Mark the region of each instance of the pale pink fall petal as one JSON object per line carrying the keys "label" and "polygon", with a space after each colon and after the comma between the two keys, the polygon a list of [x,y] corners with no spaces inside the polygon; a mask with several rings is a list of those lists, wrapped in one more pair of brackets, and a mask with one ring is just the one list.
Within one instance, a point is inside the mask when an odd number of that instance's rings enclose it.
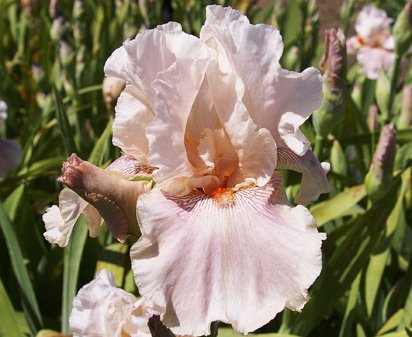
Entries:
{"label": "pale pink fall petal", "polygon": [[111,163],[107,168],[108,169],[117,171],[123,173],[126,177],[131,178],[138,176],[150,176],[155,168],[152,167],[139,161],[135,157],[125,154],[124,154],[118,158]]}
{"label": "pale pink fall petal", "polygon": [[22,150],[20,145],[16,140],[0,139],[0,178],[8,175],[10,171],[16,168],[20,163],[22,159]]}
{"label": "pale pink fall petal", "polygon": [[124,173],[113,170],[103,170],[95,166],[88,162],[82,160],[74,154],[63,164],[62,175],[58,181],[63,183],[74,191],[80,196],[97,209],[106,222],[111,232],[119,241],[123,242],[130,236],[134,238],[139,237],[139,231],[137,221],[135,214],[136,205],[136,201],[139,195],[146,192],[151,189],[151,181],[128,181]]}
{"label": "pale pink fall petal", "polygon": [[73,302],[73,308],[70,317],[69,325],[74,337],[149,337],[151,336],[147,323],[152,314],[156,313],[145,299],[138,299],[133,295],[121,289],[116,287],[115,281],[113,275],[106,270],[101,270],[95,279],[80,289]]}
{"label": "pale pink fall petal", "polygon": [[330,186],[326,175],[330,168],[329,163],[320,163],[311,150],[309,150],[302,156],[297,156],[294,152],[287,148],[278,148],[277,154],[278,158],[278,169],[290,169],[302,173],[302,178],[300,190],[296,197],[296,203],[304,205],[308,204],[313,201],[317,200],[320,194],[330,192]]}
{"label": "pale pink fall petal", "polygon": [[380,48],[371,48],[367,46],[360,48],[357,55],[357,59],[361,67],[367,78],[372,79],[378,79],[381,70],[384,70],[389,73],[391,69],[394,62],[395,56],[394,52],[390,51]]}
{"label": "pale pink fall petal", "polygon": [[141,163],[147,163],[148,147],[148,142],[146,137],[145,130],[148,125],[153,119],[154,115],[149,105],[142,94],[138,89],[130,85],[129,84],[121,94],[115,108],[116,113],[113,125],[113,144],[121,149],[125,153],[132,156]]}
{"label": "pale pink fall petal", "polygon": [[245,188],[235,192],[223,189],[220,194],[209,197],[203,193],[196,191],[184,197],[176,197],[155,189],[139,198],[137,208],[143,236],[131,249],[132,266],[141,295],[165,309],[162,320],[175,334],[200,336],[210,334],[210,323],[217,320],[231,324],[238,332],[247,333],[255,330],[274,318],[285,306],[293,310],[301,310],[308,299],[307,291],[321,271],[321,243],[326,235],[318,233],[313,218],[304,206],[290,207],[287,203],[279,173],[275,173],[273,179],[263,187]]}
{"label": "pale pink fall petal", "polygon": [[[309,146],[309,142],[300,132],[299,127],[321,103],[322,97],[322,81],[319,71],[311,67],[300,73],[290,72],[282,69],[278,61],[283,53],[283,42],[278,30],[268,25],[250,25],[247,20],[237,20],[229,21],[212,19],[208,24],[208,18],[201,32],[201,39],[207,43],[209,47],[216,50],[222,72],[231,72],[241,79],[244,88],[243,92],[238,92],[239,97],[258,128],[265,128],[270,131],[278,146],[286,145],[302,156]],[[225,17],[227,11],[238,12],[230,9],[213,6],[206,13],[213,18],[218,15]]]}
{"label": "pale pink fall petal", "polygon": [[[61,247],[67,246],[71,233],[76,222],[88,204],[88,203],[74,192],[68,188],[64,188],[59,195],[59,207],[55,205],[47,209],[42,218],[45,224],[46,232],[43,234],[48,242],[57,244]],[[94,234],[94,226],[92,231]]]}

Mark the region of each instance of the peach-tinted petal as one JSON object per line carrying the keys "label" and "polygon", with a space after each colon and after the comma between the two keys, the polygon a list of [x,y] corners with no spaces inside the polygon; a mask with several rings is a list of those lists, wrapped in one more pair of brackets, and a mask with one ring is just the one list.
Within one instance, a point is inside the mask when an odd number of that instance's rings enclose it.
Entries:
{"label": "peach-tinted petal", "polygon": [[62,175],[58,180],[63,183],[96,208],[99,212],[106,222],[111,232],[119,241],[123,242],[130,236],[136,239],[139,235],[137,220],[135,215],[136,201],[139,195],[151,189],[151,182],[147,181],[128,181],[125,177],[124,173],[113,170],[103,170],[95,166],[88,162],[82,160],[74,154],[63,164]]}
{"label": "peach-tinted petal", "polygon": [[153,121],[146,129],[146,135],[149,141],[149,155],[148,160],[151,165],[158,168],[153,174],[154,180],[160,185],[172,178],[189,177],[196,176],[196,170],[190,162],[185,143],[185,134],[186,126],[191,110],[204,79],[209,59],[209,53],[206,47],[197,38],[183,33],[170,36],[167,42],[170,46],[180,46],[180,50],[176,51],[176,62],[167,70],[159,74],[152,85],[157,94],[154,107],[155,117]]}
{"label": "peach-tinted petal", "polygon": [[[225,45],[224,27],[210,27],[204,26],[204,30],[202,30],[202,37],[208,45],[216,51],[215,58],[208,68],[207,77],[216,112],[223,127],[228,136],[238,158],[238,166],[235,171],[230,177],[228,181],[228,186],[232,187],[245,181],[245,179],[249,179],[259,186],[263,186],[270,178],[276,165],[276,144],[272,136],[269,131],[262,127],[258,127],[250,115],[248,110],[243,101],[245,93],[245,87],[242,81],[231,64],[232,58],[232,53],[235,54],[234,45],[234,41]],[[215,39],[214,34],[222,34],[221,40]],[[208,29],[213,30],[213,34],[209,34]],[[224,48],[232,47],[229,51]],[[261,149],[256,152],[256,148]]]}
{"label": "peach-tinted petal", "polygon": [[330,186],[326,176],[330,168],[329,163],[320,163],[311,150],[308,150],[303,156],[299,156],[287,148],[278,148],[278,169],[290,169],[302,173],[301,187],[299,192],[296,197],[296,203],[305,205],[317,199],[320,194],[330,192]]}
{"label": "peach-tinted petal", "polygon": [[22,150],[19,143],[14,140],[2,139],[0,142],[0,178],[5,177],[8,173],[19,165],[22,159]]}
{"label": "peach-tinted petal", "polygon": [[372,79],[377,79],[382,69],[390,73],[395,57],[395,53],[381,48],[371,48],[366,46],[359,49],[357,56],[357,59],[361,67],[367,78]]}
{"label": "peach-tinted petal", "polygon": [[55,205],[47,209],[42,218],[45,224],[46,232],[43,234],[47,241],[57,244],[61,247],[65,247],[67,244],[72,231],[75,224],[78,219],[88,204],[88,203],[74,192],[67,188],[64,188],[59,195],[59,207]]}
{"label": "peach-tinted petal", "polygon": [[145,132],[146,127],[153,119],[153,113],[150,107],[141,93],[138,89],[130,85],[128,85],[119,98],[115,109],[116,113],[113,125],[113,144],[121,148],[123,152],[132,156],[140,162],[144,164],[147,160],[148,150],[148,143]]}
{"label": "peach-tinted petal", "polygon": [[81,288],[73,302],[73,308],[70,317],[70,326],[74,337],[149,337],[151,336],[147,323],[152,314],[157,313],[145,299],[138,299],[133,295],[121,289],[116,287],[115,281],[113,275],[106,270],[102,270],[93,281]]}
{"label": "peach-tinted petal", "polygon": [[236,192],[225,190],[218,196],[209,197],[203,193],[196,191],[184,197],[176,197],[155,189],[139,198],[137,208],[143,236],[131,249],[132,266],[140,292],[151,301],[165,309],[161,321],[175,333],[181,335],[209,335],[210,323],[217,320],[232,324],[236,330],[242,333],[251,332],[265,324],[285,307],[300,311],[308,299],[307,290],[321,271],[321,242],[326,236],[317,232],[314,220],[307,209],[302,206],[290,207],[287,203],[279,173],[275,173],[273,179],[262,188],[254,187],[241,189]]}

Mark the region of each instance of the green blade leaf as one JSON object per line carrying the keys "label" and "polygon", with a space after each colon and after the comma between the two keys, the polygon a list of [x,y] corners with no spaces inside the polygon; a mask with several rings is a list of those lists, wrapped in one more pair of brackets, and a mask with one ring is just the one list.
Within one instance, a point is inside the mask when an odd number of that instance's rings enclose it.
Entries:
{"label": "green blade leaf", "polygon": [[56,109],[56,115],[65,147],[67,157],[68,156],[73,153],[77,153],[76,148],[72,135],[73,135],[66,112],[64,108],[62,99],[60,95],[56,86],[53,86],[53,96],[55,101]]}
{"label": "green blade leaf", "polygon": [[111,117],[105,129],[97,141],[89,157],[88,161],[95,165],[100,165],[102,164],[104,159],[104,155],[107,150],[108,146],[108,141],[112,133],[112,129],[113,119]]}
{"label": "green blade leaf", "polygon": [[300,315],[296,315],[294,322],[292,322],[292,332],[298,334],[306,336],[336,304],[349,288],[360,271],[367,263],[378,238],[384,233],[384,228],[389,212],[393,207],[396,201],[397,194],[400,184],[400,175],[394,181],[385,196],[364,214],[358,217],[351,225],[350,229],[343,240],[335,250],[332,256],[323,270],[321,275],[314,284],[312,291],[312,299],[308,302]]}
{"label": "green blade leaf", "polygon": [[359,185],[349,188],[330,199],[315,205],[310,209],[311,213],[315,217],[318,227],[322,226],[326,223],[330,221],[338,218],[346,214],[346,211],[350,209],[358,203],[362,199],[366,196],[366,191],[364,185]]}
{"label": "green blade leaf", "polygon": [[68,244],[64,251],[63,287],[62,298],[63,296],[62,307],[62,333],[69,333],[69,319],[72,308],[72,303],[77,291],[77,284],[81,260],[84,247],[87,237],[87,226],[84,218],[82,215],[74,227]]}
{"label": "green blade leaf", "polygon": [[6,291],[0,278],[0,313],[1,311],[0,320],[0,337],[24,337],[25,335],[20,331],[18,318]]}
{"label": "green blade leaf", "polygon": [[12,227],[12,225],[2,203],[0,201],[0,226],[6,241],[11,260],[12,268],[22,294],[23,306],[25,310],[32,334],[33,333],[38,330],[43,324],[38,304],[30,278],[25,264],[23,255],[17,238]]}

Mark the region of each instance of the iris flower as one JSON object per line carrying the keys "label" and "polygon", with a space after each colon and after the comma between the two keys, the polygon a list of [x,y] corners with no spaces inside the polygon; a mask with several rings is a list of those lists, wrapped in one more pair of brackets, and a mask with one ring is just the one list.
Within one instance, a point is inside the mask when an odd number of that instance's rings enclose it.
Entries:
{"label": "iris flower", "polygon": [[[104,217],[115,218],[112,212],[122,205],[123,211],[115,214],[136,214],[142,236],[131,248],[132,267],[140,294],[160,308],[162,322],[178,335],[209,335],[211,322],[219,320],[230,324],[239,332],[248,333],[267,323],[286,307],[299,312],[308,300],[308,289],[321,271],[321,245],[326,235],[318,233],[313,216],[304,206],[330,190],[326,175],[328,164],[319,162],[310,149],[310,144],[299,128],[320,105],[322,98],[322,80],[318,70],[310,68],[298,73],[282,69],[279,62],[284,47],[278,30],[268,25],[251,25],[246,17],[234,9],[208,5],[204,24],[199,38],[184,33],[180,25],[172,22],[144,32],[117,49],[106,62],[105,74],[126,80],[126,87],[118,99],[113,127],[113,143],[142,167],[150,168],[156,186],[149,191],[143,191],[141,181],[131,181],[118,185],[114,196],[115,183],[109,186],[100,171],[78,169],[81,165],[69,159],[70,171],[64,168],[61,180],[92,203]],[[291,169],[302,173],[302,185],[296,198],[297,206],[291,206],[285,194],[281,175],[276,169]],[[90,195],[106,195],[109,191],[111,204],[96,204]],[[126,211],[127,197],[132,189],[140,191],[131,200],[138,203]],[[85,181],[89,181],[93,190],[89,190]]]}
{"label": "iris flower", "polygon": [[369,5],[364,7],[358,16],[355,26],[357,35],[352,37],[347,40],[347,50],[348,54],[357,54],[357,58],[362,70],[369,79],[377,79],[382,68],[389,72],[395,59],[394,48],[394,38],[391,34],[391,26],[393,19],[387,16],[385,11],[372,5]]}
{"label": "iris flower", "polygon": [[74,337],[152,337],[148,325],[149,318],[154,314],[158,314],[155,308],[148,301],[143,298],[138,298],[122,289],[116,287],[114,276],[106,270],[101,270],[93,281],[82,287],[76,296],[73,302],[73,308],[70,317],[70,327]]}

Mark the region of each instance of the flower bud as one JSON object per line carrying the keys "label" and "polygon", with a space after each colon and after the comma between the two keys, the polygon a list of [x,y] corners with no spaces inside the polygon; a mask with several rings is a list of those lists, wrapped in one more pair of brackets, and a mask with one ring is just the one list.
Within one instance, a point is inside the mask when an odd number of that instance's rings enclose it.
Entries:
{"label": "flower bud", "polygon": [[382,68],[380,71],[379,76],[377,80],[375,92],[376,99],[377,105],[381,113],[384,120],[388,119],[391,112],[388,109],[390,97],[391,87],[390,79],[386,71]]}
{"label": "flower bud", "polygon": [[50,31],[50,36],[53,41],[58,41],[63,37],[65,30],[65,21],[63,17],[61,16],[59,16],[55,18],[54,17]]}
{"label": "flower bud", "polygon": [[347,174],[348,169],[347,164],[347,160],[344,152],[338,140],[335,139],[332,146],[331,151],[331,156],[330,158],[332,167],[334,172],[341,175],[346,176]]}
{"label": "flower bud", "polygon": [[122,79],[117,78],[113,77],[105,77],[103,81],[103,85],[102,88],[104,100],[106,107],[108,111],[112,111],[117,99],[118,98],[125,87],[126,82]]}
{"label": "flower bud", "polygon": [[63,65],[66,66],[71,63],[74,59],[75,54],[74,51],[73,47],[68,42],[64,40],[60,40],[59,53],[60,59]]}
{"label": "flower bud", "polygon": [[341,30],[330,29],[325,32],[325,43],[326,41],[325,53],[321,61],[320,66],[324,73],[323,78],[323,93],[324,95],[321,107],[313,113],[313,122],[317,134],[324,138],[340,124],[343,117],[344,107],[344,100],[346,89],[346,43],[345,38]]}
{"label": "flower bud", "polygon": [[378,109],[376,105],[374,104],[373,104],[369,107],[367,121],[368,128],[371,133],[374,133],[378,131],[379,124],[378,121],[379,114],[378,113]]}
{"label": "flower bud", "polygon": [[387,124],[382,130],[380,137],[373,159],[373,161],[365,179],[365,184],[366,190],[371,200],[374,202],[378,200],[383,196],[392,180],[393,174],[393,169],[396,152],[396,133],[393,124]]}
{"label": "flower bud", "polygon": [[393,33],[395,38],[395,50],[397,54],[401,56],[405,54],[411,46],[412,40],[412,1],[409,1],[398,16],[393,29]]}
{"label": "flower bud", "polygon": [[401,113],[397,122],[397,125],[398,129],[405,129],[409,127],[412,123],[412,85],[407,85],[403,88],[402,99],[402,104]]}
{"label": "flower bud", "polygon": [[3,101],[0,100],[0,120],[6,120],[7,118],[7,103]]}
{"label": "flower bud", "polygon": [[59,0],[50,0],[49,5],[49,14],[51,18],[54,18],[56,16],[57,10],[57,1]]}
{"label": "flower bud", "polygon": [[73,6],[73,18],[76,20],[80,20],[83,15],[85,11],[85,7],[84,0],[75,0]]}
{"label": "flower bud", "polygon": [[76,154],[72,154],[63,165],[62,170],[62,175],[57,180],[64,184],[97,209],[106,222],[111,232],[119,241],[123,242],[130,236],[137,238],[140,232],[136,216],[136,205],[137,199],[140,194],[148,191],[151,187],[151,181],[142,181],[134,182],[128,180],[128,176],[121,172],[113,170],[103,170],[86,161],[81,160]]}

